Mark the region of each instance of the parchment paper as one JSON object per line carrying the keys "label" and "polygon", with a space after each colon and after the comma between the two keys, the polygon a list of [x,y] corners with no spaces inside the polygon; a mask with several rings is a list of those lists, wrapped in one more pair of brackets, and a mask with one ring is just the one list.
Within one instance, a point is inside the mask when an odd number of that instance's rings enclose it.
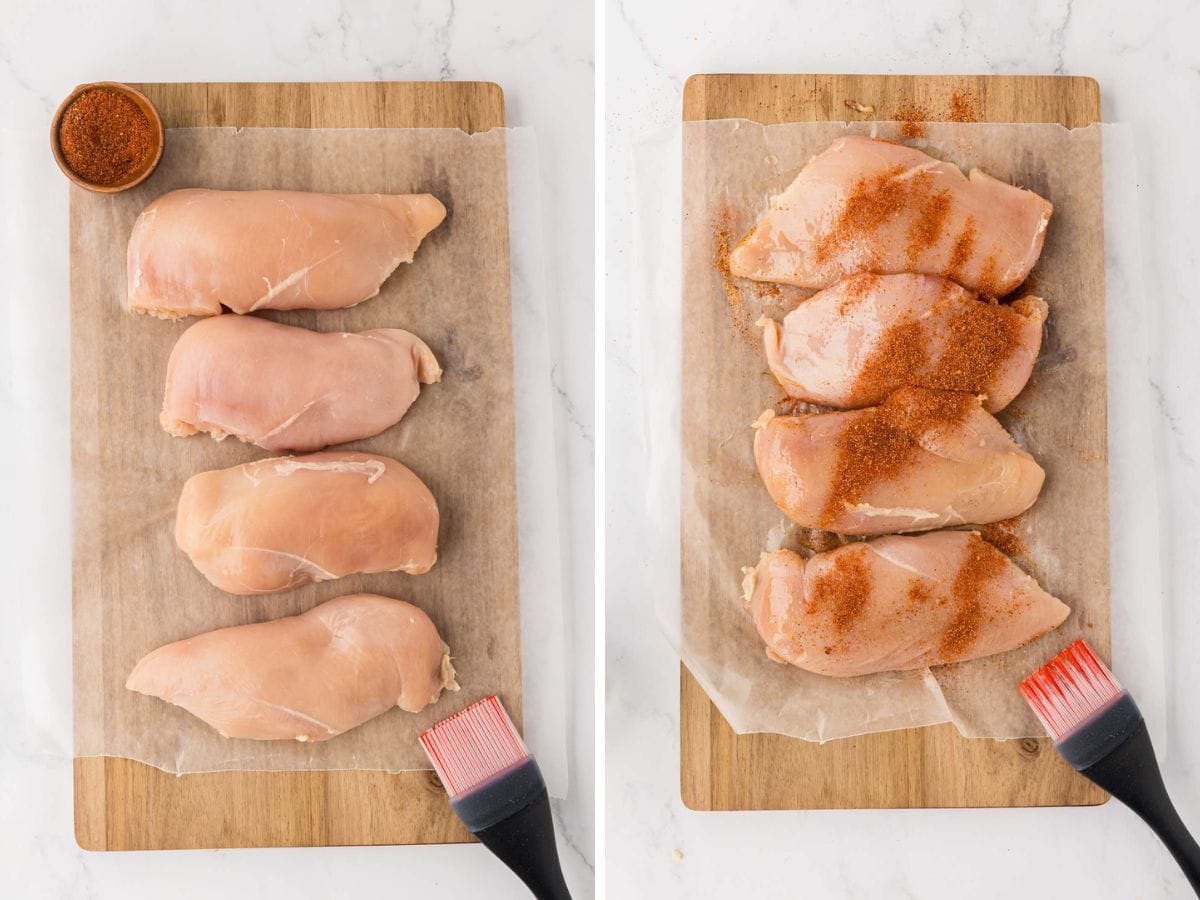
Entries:
{"label": "parchment paper", "polygon": [[[497,693],[517,722],[522,714],[521,637],[518,590],[513,378],[505,130],[471,136],[456,130],[183,129],[170,132],[161,168],[144,186],[114,198],[78,193],[72,197],[72,327],[75,569],[75,754],[131,757],[177,773],[238,769],[402,769],[428,767],[415,737],[420,730],[489,693]],[[401,266],[376,297],[348,311],[271,313],[269,318],[326,331],[402,326],[428,342],[445,369],[441,383],[427,387],[398,426],[350,447],[395,457],[413,469],[432,489],[441,510],[438,563],[428,574],[355,576],[266,597],[239,598],[210,586],[173,542],[173,518],[180,485],[193,473],[271,455],[233,439],[171,438],[157,425],[166,360],[176,338],[194,320],[172,323],[130,314],[123,309],[125,244],[135,216],[154,196],[179,187],[282,188],[338,192],[432,192],[448,206],[447,220],[424,240],[412,265]],[[124,680],[136,660],[159,645],[210,629],[296,614],[326,599],[364,590],[409,600],[430,613],[450,647],[462,689],[415,716],[396,709],[331,741],[315,744],[229,740],[179,708],[124,690]]]}
{"label": "parchment paper", "polygon": [[[642,321],[653,384],[646,418],[653,480],[651,515],[668,545],[671,533],[680,537],[681,588],[669,584],[665,568],[658,611],[671,641],[736,732],[773,731],[815,741],[951,721],[968,737],[1015,738],[1042,733],[1015,690],[1019,680],[1076,637],[1084,637],[1107,659],[1110,636],[1107,434],[1105,249],[1102,154],[1101,128],[1068,131],[1055,125],[930,124],[923,138],[901,139],[895,123],[811,123],[765,126],[739,119],[682,125],[681,239],[653,223],[656,214],[671,222],[671,190],[652,187],[672,179],[660,162],[674,138],[661,136],[643,145],[639,157],[639,266],[647,292]],[[761,487],[753,462],[751,421],[765,408],[783,409],[783,393],[767,370],[755,322],[761,313],[781,318],[811,291],[763,288],[741,280],[727,286],[714,263],[722,233],[737,242],[810,157],[847,131],[900,140],[967,169],[975,167],[1040,193],[1056,205],[1043,256],[1023,289],[1045,297],[1051,310],[1039,363],[1030,384],[1000,419],[1047,471],[1047,483],[1036,505],[1020,519],[1018,535],[1027,547],[1013,558],[1073,610],[1065,625],[1024,648],[985,659],[937,669],[835,680],[771,662],[740,601],[740,568],[755,564],[761,551],[786,546],[806,552],[818,537],[792,526]],[[1154,566],[1131,617],[1150,624],[1136,631],[1141,666],[1154,704],[1162,698],[1160,610],[1156,553],[1142,554],[1134,568]],[[1140,498],[1120,524],[1120,533],[1156,534],[1157,509]],[[1149,452],[1125,442],[1121,462],[1144,467]],[[670,248],[682,239],[682,273],[674,278]],[[1138,408],[1122,385],[1119,408],[1126,414]],[[1136,228],[1136,214],[1115,222],[1126,231]],[[671,393],[683,399],[677,413],[669,409]],[[1120,487],[1133,494],[1135,480],[1123,476]],[[1129,272],[1122,268],[1119,286],[1129,291]],[[672,307],[671,290],[681,297],[681,307]]]}

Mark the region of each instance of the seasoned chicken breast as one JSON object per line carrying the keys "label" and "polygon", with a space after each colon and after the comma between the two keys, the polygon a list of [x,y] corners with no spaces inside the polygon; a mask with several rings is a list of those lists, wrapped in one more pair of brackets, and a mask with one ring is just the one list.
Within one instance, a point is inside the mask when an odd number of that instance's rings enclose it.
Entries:
{"label": "seasoned chicken breast", "polygon": [[402,572],[421,575],[435,563],[439,517],[436,501],[418,477],[396,460],[364,453],[330,451],[304,456],[267,458],[226,469],[200,473],[186,481],[177,507],[176,542],[202,574],[216,587],[233,594],[266,594],[356,573]]}
{"label": "seasoned chicken breast", "polygon": [[825,289],[847,275],[863,272],[882,274],[913,272],[947,277],[976,292],[1002,297],[1023,282],[1040,255],[1053,206],[1035,193],[1006,184],[974,168],[967,177],[955,166],[932,158],[915,149],[886,141],[848,135],[833,142],[825,151],[811,159],[784,193],[774,198],[760,222],[730,253],[730,272],[735,276]]}
{"label": "seasoned chicken breast", "polygon": [[780,417],[766,412],[756,424],[754,451],[759,473],[770,495],[788,517],[802,526],[858,535],[930,530],[953,524],[995,522],[1019,515],[1035,502],[1044,481],[1044,471],[982,407],[978,396],[906,387],[878,406],[860,410]]}
{"label": "seasoned chicken breast", "polygon": [[183,333],[170,354],[160,423],[167,432],[182,437],[204,430],[219,440],[230,434],[273,451],[309,451],[374,435],[397,423],[417,397],[420,385],[437,382],[442,372],[431,350],[418,337],[398,329],[378,329],[357,333],[320,333],[251,316],[217,316],[197,322]]}
{"label": "seasoned chicken breast", "polygon": [[1008,305],[982,301],[949,280],[933,276],[906,274],[879,276],[866,274],[851,276],[801,302],[781,323],[769,318],[760,319],[769,367],[789,396],[812,403],[847,408],[875,405],[899,388],[911,386],[981,393],[985,409],[994,412],[1004,408],[1025,386],[1037,360],[1048,308],[1042,299],[1030,295]]}
{"label": "seasoned chicken breast", "polygon": [[133,227],[127,251],[128,306],[132,311],[168,318],[220,315],[223,305],[238,314],[263,309],[333,309],[353,306],[376,295],[382,284],[401,262],[411,262],[423,238],[443,221],[447,210],[433,195],[327,194],[291,191],[227,191],[188,189],[170,192],[156,199],[140,214]]}
{"label": "seasoned chicken breast", "polygon": [[212,631],[157,648],[139,661],[126,682],[127,689],[166,700],[197,716],[226,737],[265,740],[326,741],[395,707],[415,713],[437,700],[443,690],[458,690],[447,647],[428,615],[409,603],[372,594],[353,594],[332,599],[297,616]]}
{"label": "seasoned chicken breast", "polygon": [[789,549],[763,554],[756,568],[745,570],[744,599],[770,657],[822,675],[844,677],[954,663],[1011,650],[1057,627],[1069,616],[1070,608],[1049,594],[1005,556],[973,532],[947,531],[913,537],[891,536],[846,545],[805,560]]}

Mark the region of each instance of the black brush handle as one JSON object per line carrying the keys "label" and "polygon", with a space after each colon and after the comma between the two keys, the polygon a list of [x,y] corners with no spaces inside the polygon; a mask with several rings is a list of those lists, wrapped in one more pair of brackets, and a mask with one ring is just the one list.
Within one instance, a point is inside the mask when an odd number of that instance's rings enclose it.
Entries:
{"label": "black brush handle", "polygon": [[519,877],[539,900],[572,900],[563,876],[556,846],[548,794],[544,786],[525,806],[499,822],[474,832],[475,836]]}
{"label": "black brush handle", "polygon": [[1143,720],[1135,726],[1127,738],[1104,757],[1079,772],[1121,801],[1145,821],[1164,843],[1179,865],[1192,888],[1200,898],[1200,847],[1179,816],[1169,797],[1160,772],[1147,728]]}

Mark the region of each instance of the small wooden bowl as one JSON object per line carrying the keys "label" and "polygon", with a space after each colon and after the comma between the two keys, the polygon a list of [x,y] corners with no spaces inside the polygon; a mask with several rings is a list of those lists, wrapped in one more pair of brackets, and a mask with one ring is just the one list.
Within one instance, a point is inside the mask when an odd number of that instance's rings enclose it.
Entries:
{"label": "small wooden bowl", "polygon": [[[97,82],[77,86],[59,106],[54,115],[51,128],[51,145],[55,160],[62,172],[73,182],[83,188],[93,192],[111,194],[128,190],[145,180],[156,168],[162,157],[165,139],[161,118],[153,103],[142,93],[124,84],[113,82]],[[131,173],[124,181],[109,185],[98,185],[81,178],[68,165],[60,145],[59,134],[62,117],[72,102],[84,92],[96,88],[108,88],[124,95],[131,99],[148,118],[154,130],[156,147],[147,164]]]}

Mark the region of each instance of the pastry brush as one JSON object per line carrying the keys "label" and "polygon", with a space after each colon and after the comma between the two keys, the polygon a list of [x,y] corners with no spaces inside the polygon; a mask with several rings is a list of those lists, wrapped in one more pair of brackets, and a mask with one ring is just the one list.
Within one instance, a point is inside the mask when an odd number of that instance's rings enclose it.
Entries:
{"label": "pastry brush", "polygon": [[452,808],[475,837],[522,879],[538,900],[571,900],[558,858],[546,785],[534,758],[530,756],[500,701],[493,695],[477,702],[422,733],[419,738],[449,797]]}
{"label": "pastry brush", "polygon": [[1146,724],[1134,700],[1082,639],[1076,641],[1019,684],[1020,692],[1053,739],[1055,748],[1073,768],[1128,806],[1157,834],[1180,866],[1193,889],[1200,895],[1200,847],[1186,828],[1166,792]]}

